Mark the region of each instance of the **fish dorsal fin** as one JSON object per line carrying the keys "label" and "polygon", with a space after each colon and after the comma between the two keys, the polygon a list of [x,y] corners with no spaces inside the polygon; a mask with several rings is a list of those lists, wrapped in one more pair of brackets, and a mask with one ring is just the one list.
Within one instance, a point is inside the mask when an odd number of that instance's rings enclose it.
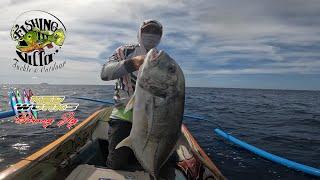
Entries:
{"label": "fish dorsal fin", "polygon": [[132,108],[133,110],[135,99],[135,93],[134,93],[128,102],[125,108],[125,112],[124,110],[125,113],[131,110]]}
{"label": "fish dorsal fin", "polygon": [[128,147],[132,149],[132,142],[130,141],[132,141],[129,135],[128,137],[124,139],[117,145],[115,149],[118,149],[122,147]]}

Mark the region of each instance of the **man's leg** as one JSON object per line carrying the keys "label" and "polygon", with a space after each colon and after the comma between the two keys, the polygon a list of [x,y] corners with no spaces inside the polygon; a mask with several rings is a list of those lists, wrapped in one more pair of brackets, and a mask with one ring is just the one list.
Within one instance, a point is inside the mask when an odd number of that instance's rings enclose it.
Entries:
{"label": "man's leg", "polygon": [[110,119],[109,124],[109,128],[108,132],[109,142],[108,150],[109,152],[107,160],[107,167],[113,169],[126,169],[126,166],[128,163],[130,156],[134,156],[132,150],[128,147],[122,147],[118,149],[114,148],[124,139],[129,136],[131,130],[132,124],[129,122],[120,120]]}

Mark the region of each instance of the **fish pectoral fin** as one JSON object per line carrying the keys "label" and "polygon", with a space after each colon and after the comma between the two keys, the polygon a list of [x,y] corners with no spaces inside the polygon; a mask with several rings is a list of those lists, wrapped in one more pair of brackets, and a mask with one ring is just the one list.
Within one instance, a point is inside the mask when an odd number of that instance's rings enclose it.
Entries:
{"label": "fish pectoral fin", "polygon": [[128,147],[132,149],[131,146],[132,148],[132,141],[129,135],[128,137],[124,139],[117,145],[115,149],[118,149],[122,147]]}
{"label": "fish pectoral fin", "polygon": [[133,94],[131,98],[128,102],[126,106],[124,111],[125,113],[132,109],[133,109],[134,104],[135,100],[135,94]]}

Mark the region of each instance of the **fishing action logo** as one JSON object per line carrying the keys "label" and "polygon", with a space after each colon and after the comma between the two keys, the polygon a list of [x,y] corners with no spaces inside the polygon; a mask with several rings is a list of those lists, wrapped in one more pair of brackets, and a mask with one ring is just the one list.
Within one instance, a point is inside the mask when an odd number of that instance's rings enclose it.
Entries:
{"label": "fishing action logo", "polygon": [[42,124],[43,128],[47,128],[48,126],[52,125],[55,120],[52,118],[38,119],[38,111],[47,111],[52,112],[63,111],[66,112],[62,114],[61,119],[55,124],[59,127],[65,125],[69,129],[79,121],[73,116],[75,115],[74,111],[78,108],[79,104],[77,103],[63,103],[66,97],[62,96],[34,96],[31,90],[23,90],[23,97],[19,90],[10,90],[8,94],[10,101],[11,106],[14,111],[16,116],[15,119],[15,123],[20,124],[29,124],[27,123],[36,124]]}
{"label": "fishing action logo", "polygon": [[61,51],[66,37],[66,29],[63,23],[55,16],[47,12],[39,10],[31,10],[33,11],[28,11],[21,14],[17,17],[11,30],[11,36],[12,40],[16,42],[16,53],[17,57],[13,59],[16,62],[12,65],[15,69],[27,72],[32,72],[36,73],[41,72],[49,72],[60,69],[64,66],[66,62],[64,59]]}

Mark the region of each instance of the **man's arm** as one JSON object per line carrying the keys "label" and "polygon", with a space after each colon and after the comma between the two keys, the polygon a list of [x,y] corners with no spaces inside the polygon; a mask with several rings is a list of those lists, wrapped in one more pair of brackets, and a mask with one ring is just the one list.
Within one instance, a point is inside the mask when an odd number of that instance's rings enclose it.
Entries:
{"label": "man's arm", "polygon": [[109,59],[107,63],[103,65],[101,73],[101,79],[106,81],[111,80],[113,80],[121,77],[127,74],[137,70],[143,62],[144,58],[144,56],[137,56],[133,58],[123,60],[119,58],[116,51]]}

